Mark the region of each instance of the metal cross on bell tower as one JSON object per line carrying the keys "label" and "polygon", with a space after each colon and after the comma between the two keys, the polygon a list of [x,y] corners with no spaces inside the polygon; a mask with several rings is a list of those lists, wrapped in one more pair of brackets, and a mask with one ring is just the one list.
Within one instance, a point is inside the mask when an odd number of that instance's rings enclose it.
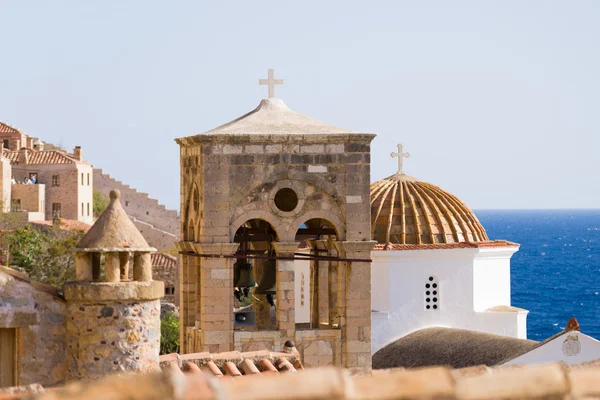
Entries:
{"label": "metal cross on bell tower", "polygon": [[397,148],[398,148],[398,152],[393,152],[389,155],[393,158],[398,158],[398,168],[397,175],[401,175],[404,174],[403,169],[403,158],[409,158],[411,153],[407,152],[403,153],[403,145],[398,143]]}
{"label": "metal cross on bell tower", "polygon": [[272,69],[268,69],[268,79],[259,79],[259,85],[267,85],[268,87],[268,98],[274,98],[274,91],[275,85],[281,85],[284,83],[282,79],[275,79],[274,74],[274,70]]}

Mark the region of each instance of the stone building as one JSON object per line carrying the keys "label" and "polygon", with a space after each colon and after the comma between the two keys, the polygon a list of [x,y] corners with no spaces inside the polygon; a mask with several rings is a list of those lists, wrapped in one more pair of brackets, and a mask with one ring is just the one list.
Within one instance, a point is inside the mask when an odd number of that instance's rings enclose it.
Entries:
{"label": "stone building", "polygon": [[[0,387],[38,383],[47,386],[55,386],[70,380],[83,379],[95,379],[115,371],[149,371],[158,369],[160,340],[160,300],[165,292],[163,282],[152,281],[151,252],[156,250],[150,247],[125,213],[119,202],[119,192],[112,192],[110,204],[75,249],[76,280],[63,286],[64,297],[55,289],[29,280],[28,275],[0,266]],[[133,279],[127,279],[131,265]]]}
{"label": "stone building", "polygon": [[0,387],[38,383],[44,386],[54,386],[64,382],[66,373],[65,326],[65,317],[66,303],[55,288],[30,280],[27,274],[0,266]]}
{"label": "stone building", "polygon": [[[47,146],[38,139],[33,138],[15,128],[0,122],[0,140],[3,145],[0,176],[2,191],[3,210],[21,213],[25,222],[40,220],[50,220],[60,218],[80,221],[91,225],[93,221],[93,167],[83,159],[81,149],[78,145],[71,154],[51,145]],[[24,179],[35,178],[36,185],[23,185]],[[13,177],[16,183],[10,184]]]}
{"label": "stone building", "polygon": [[[370,303],[371,299],[369,254],[374,242],[370,241],[369,196],[370,164],[370,143],[376,135],[353,132],[326,124],[291,110],[279,99],[269,98],[261,101],[258,107],[244,116],[210,131],[193,136],[176,139],[181,149],[181,241],[180,304],[182,347],[184,353],[207,351],[212,352],[262,350],[280,351],[285,341],[294,340],[305,365],[370,366],[371,360]],[[313,324],[297,324],[295,313],[294,257],[301,241],[310,241],[313,271],[319,257],[331,267],[329,290],[331,302],[324,317],[313,316]],[[234,326],[233,296],[234,274],[240,264],[248,271],[248,267],[258,283],[254,304],[256,322],[251,326]],[[269,320],[269,305],[276,308],[275,322]]]}

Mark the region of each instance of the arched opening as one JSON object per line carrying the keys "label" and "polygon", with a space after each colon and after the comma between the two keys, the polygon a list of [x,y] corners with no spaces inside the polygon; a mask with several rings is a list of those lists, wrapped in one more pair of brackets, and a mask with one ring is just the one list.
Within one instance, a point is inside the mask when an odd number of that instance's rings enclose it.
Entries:
{"label": "arched opening", "polygon": [[251,219],[242,224],[237,230],[234,236],[234,242],[239,243],[239,248],[235,254],[233,279],[234,295],[234,329],[240,329],[254,328],[259,329],[273,329],[276,325],[276,263],[275,254],[272,243],[278,241],[277,233],[267,221],[259,219]]}
{"label": "arched opening", "polygon": [[328,220],[321,218],[314,218],[308,220],[301,225],[296,233],[296,241],[300,243],[298,253],[300,258],[307,258],[295,261],[296,317],[296,330],[306,329],[333,328],[338,326],[337,294],[338,280],[338,263],[335,259],[338,255],[335,242],[340,239],[334,225]]}

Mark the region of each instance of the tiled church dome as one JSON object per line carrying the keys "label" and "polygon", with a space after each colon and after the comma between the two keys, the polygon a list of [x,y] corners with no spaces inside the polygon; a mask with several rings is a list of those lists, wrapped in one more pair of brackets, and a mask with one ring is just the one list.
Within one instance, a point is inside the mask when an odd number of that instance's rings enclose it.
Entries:
{"label": "tiled church dome", "polygon": [[424,182],[403,174],[396,174],[371,184],[371,208],[372,238],[379,243],[406,244],[448,244],[464,242],[488,241],[487,233],[470,208],[455,196],[434,185]]}

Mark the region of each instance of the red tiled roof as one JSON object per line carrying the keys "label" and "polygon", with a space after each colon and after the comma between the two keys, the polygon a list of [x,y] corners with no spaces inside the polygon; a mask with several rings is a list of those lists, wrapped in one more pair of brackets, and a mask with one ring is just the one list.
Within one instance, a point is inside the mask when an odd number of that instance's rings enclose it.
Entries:
{"label": "red tiled roof", "polygon": [[[36,151],[38,150],[27,149],[29,157],[28,164],[70,164],[78,162],[74,158],[62,152],[54,150],[50,150]],[[11,163],[15,163],[18,162],[19,155],[19,151],[12,151],[4,149],[3,155],[10,160]]]}
{"label": "red tiled roof", "polygon": [[166,268],[175,268],[177,259],[173,256],[163,253],[151,253],[151,265],[157,267],[155,266]]}
{"label": "red tiled roof", "polygon": [[516,243],[503,240],[496,240],[494,241],[466,242],[442,244],[444,243],[434,244],[394,244],[390,243],[386,244],[376,244],[373,250],[379,251],[388,250],[429,250],[446,249],[469,248],[487,248],[510,247],[519,247],[520,245]]}
{"label": "red tiled roof", "polygon": [[239,352],[235,351],[222,353],[211,354],[207,352],[181,355],[175,353],[159,356],[161,368],[175,371],[201,375],[205,374],[218,377],[237,377],[246,375],[267,374],[281,372],[294,372],[304,369],[300,361],[298,352],[292,343],[292,347],[285,347],[286,352],[272,352],[268,350],[248,352]]}
{"label": "red tiled roof", "polygon": [[255,374],[249,377],[228,379],[216,379],[212,376],[191,365],[187,373],[183,373],[174,365],[162,373],[111,375],[98,381],[72,383],[65,387],[56,389],[37,398],[41,400],[76,399],[149,399],[167,398],[209,400],[223,399],[268,400],[302,399],[307,400],[345,399],[352,400],[363,399],[378,400],[401,399],[454,399],[458,400],[495,399],[597,399],[600,393],[600,367],[591,365],[578,368],[558,363],[548,364],[492,368],[482,366],[465,370],[454,370],[444,367],[436,367],[421,369],[394,369],[382,371],[366,371],[361,374],[353,374],[349,370],[327,367],[308,369],[295,373],[275,374]]}
{"label": "red tiled roof", "polygon": [[1,122],[0,123],[0,133],[19,133],[21,132],[17,129],[5,123]]}

